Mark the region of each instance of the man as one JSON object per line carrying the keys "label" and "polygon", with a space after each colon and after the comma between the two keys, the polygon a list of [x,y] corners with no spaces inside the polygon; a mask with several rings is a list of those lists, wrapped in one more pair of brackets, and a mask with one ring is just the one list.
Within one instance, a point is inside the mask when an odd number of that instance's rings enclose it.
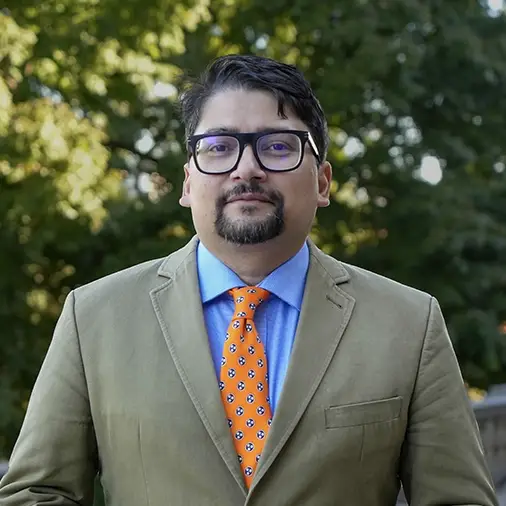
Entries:
{"label": "man", "polygon": [[108,503],[115,506],[261,505],[278,506],[306,505],[389,506],[395,504],[401,481],[410,505],[497,505],[477,428],[438,303],[429,295],[333,259],[319,250],[307,237],[317,208],[328,205],[332,166],[326,161],[327,129],[322,109],[300,72],[293,67],[255,56],[229,56],[218,59],[182,98],[182,114],[187,128],[189,156],[180,203],[191,210],[197,235],[184,248],[163,259],[144,263],[74,290],[67,299],[29,404],[26,418],[0,490],[0,504],[7,506],[91,504],[94,477],[99,471]]}

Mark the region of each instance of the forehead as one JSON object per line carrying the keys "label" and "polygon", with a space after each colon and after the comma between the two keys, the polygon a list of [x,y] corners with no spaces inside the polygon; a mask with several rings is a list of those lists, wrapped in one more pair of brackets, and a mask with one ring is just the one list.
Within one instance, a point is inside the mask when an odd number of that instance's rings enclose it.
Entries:
{"label": "forehead", "polygon": [[238,89],[220,91],[210,97],[206,102],[201,112],[201,118],[194,134],[202,134],[209,130],[220,128],[232,129],[244,132],[253,132],[270,128],[306,130],[307,126],[300,120],[290,108],[285,106],[284,110],[285,118],[278,115],[278,103],[276,98],[269,92]]}

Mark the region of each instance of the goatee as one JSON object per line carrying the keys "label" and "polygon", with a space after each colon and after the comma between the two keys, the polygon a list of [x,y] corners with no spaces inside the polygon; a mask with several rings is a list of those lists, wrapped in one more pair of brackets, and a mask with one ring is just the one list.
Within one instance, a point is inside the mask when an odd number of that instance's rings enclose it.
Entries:
{"label": "goatee", "polygon": [[[253,181],[249,184],[241,184],[219,197],[216,203],[216,213],[215,228],[218,235],[227,241],[239,245],[250,245],[262,243],[272,239],[280,235],[284,229],[284,200],[280,192],[264,190],[257,182]],[[273,211],[266,216],[261,220],[254,220],[240,219],[232,220],[226,216],[225,211],[226,204],[231,198],[253,193],[261,195],[267,199],[274,207]],[[251,205],[244,205],[241,210],[244,216],[252,213],[253,209]]]}

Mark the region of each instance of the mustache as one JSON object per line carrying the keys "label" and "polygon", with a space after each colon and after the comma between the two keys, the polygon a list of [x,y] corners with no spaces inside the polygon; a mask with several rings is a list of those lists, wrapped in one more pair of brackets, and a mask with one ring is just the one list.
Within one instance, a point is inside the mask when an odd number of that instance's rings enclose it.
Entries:
{"label": "mustache", "polygon": [[242,183],[224,193],[219,200],[220,204],[224,204],[232,198],[239,197],[243,195],[250,194],[256,194],[261,195],[267,199],[272,203],[282,202],[283,200],[282,196],[279,192],[272,190],[267,190],[263,188],[256,182],[253,182],[248,184]]}

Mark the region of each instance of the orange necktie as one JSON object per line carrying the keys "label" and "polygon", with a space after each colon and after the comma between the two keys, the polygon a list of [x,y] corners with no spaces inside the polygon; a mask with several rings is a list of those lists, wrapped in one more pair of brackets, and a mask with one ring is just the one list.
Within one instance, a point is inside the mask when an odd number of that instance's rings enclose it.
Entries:
{"label": "orange necktie", "polygon": [[269,297],[269,292],[259,287],[248,286],[241,288],[235,288],[229,291],[235,302],[234,314],[227,331],[222,357],[219,387],[236,451],[244,474],[246,485],[250,487],[257,464],[260,458],[271,422],[271,412],[268,396],[268,380],[266,356],[262,341],[258,335],[253,319],[256,308]]}

